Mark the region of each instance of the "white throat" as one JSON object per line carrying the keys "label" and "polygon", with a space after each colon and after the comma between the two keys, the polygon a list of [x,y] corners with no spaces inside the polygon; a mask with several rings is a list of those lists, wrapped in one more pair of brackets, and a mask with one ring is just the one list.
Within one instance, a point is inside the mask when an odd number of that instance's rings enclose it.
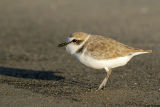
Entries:
{"label": "white throat", "polygon": [[67,45],[66,49],[68,53],[73,54],[75,54],[77,50],[81,48],[89,38],[90,36],[89,34],[88,36],[80,45],[76,45],[72,43]]}

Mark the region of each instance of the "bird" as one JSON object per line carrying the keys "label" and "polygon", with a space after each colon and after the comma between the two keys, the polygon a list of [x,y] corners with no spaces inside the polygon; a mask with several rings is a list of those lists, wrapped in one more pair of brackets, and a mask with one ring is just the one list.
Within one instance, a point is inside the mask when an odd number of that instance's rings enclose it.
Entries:
{"label": "bird", "polygon": [[95,69],[106,69],[104,70],[108,73],[107,74],[97,90],[101,90],[105,87],[109,77],[111,75],[112,69],[118,67],[126,65],[134,56],[147,53],[152,53],[152,50],[147,50],[135,48],[132,47],[119,42],[111,38],[102,36],[100,35],[95,35],[87,33],[81,32],[75,32],[73,33],[68,35],[66,42],[65,42],[58,44],[58,47],[66,47],[66,51],[70,54],[74,56],[77,60],[86,66]]}

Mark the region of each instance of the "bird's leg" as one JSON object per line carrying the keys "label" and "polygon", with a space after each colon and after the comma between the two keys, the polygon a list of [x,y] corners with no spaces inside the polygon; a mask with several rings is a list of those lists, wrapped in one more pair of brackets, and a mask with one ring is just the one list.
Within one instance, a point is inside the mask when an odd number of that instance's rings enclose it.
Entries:
{"label": "bird's leg", "polygon": [[107,73],[106,77],[105,78],[101,84],[100,85],[98,89],[99,90],[101,90],[106,84],[108,79],[111,74],[112,70],[107,68],[105,68],[105,69]]}

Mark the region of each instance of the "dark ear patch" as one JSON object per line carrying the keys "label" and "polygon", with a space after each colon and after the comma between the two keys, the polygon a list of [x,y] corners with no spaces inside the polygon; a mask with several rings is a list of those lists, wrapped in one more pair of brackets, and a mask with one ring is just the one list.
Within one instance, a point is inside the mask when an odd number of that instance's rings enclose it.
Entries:
{"label": "dark ear patch", "polygon": [[80,40],[77,40],[75,43],[78,45],[82,42],[84,41]]}

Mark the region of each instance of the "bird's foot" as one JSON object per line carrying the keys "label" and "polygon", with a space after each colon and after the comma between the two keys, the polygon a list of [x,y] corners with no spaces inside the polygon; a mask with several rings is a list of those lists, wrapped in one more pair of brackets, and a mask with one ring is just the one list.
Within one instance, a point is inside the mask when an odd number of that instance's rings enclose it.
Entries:
{"label": "bird's foot", "polygon": [[96,91],[98,92],[103,91],[104,87],[105,86],[103,86],[99,87]]}

